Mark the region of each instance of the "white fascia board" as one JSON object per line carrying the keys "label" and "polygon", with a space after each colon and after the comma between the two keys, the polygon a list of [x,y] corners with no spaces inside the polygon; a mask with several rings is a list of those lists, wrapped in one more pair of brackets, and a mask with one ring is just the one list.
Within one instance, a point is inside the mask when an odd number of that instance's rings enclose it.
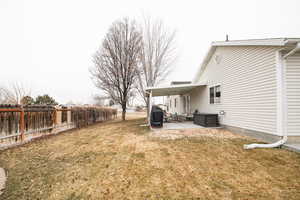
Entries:
{"label": "white fascia board", "polygon": [[212,46],[284,46],[286,43],[286,39],[282,38],[277,38],[279,39],[267,39],[249,40],[244,40],[226,41],[217,41],[212,43]]}
{"label": "white fascia board", "polygon": [[167,86],[153,87],[149,87],[144,90],[148,91],[162,89],[166,89],[181,88],[190,88],[200,86],[204,86],[207,84],[184,84],[180,85],[173,85]]}
{"label": "white fascia board", "polygon": [[286,45],[292,44],[293,45],[300,42],[300,38],[289,38],[287,39],[286,40]]}
{"label": "white fascia board", "polygon": [[204,84],[189,84],[187,85],[178,85],[174,86],[160,87],[152,87],[146,88],[146,92],[153,95],[152,96],[152,97],[159,96],[165,96],[176,95],[180,95],[188,92],[197,87],[204,86],[206,85]]}

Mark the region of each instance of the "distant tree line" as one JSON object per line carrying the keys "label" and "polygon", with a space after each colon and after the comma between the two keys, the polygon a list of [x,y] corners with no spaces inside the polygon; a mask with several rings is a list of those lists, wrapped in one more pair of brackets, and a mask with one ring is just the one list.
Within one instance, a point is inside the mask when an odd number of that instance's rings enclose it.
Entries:
{"label": "distant tree line", "polygon": [[41,95],[37,96],[34,100],[31,96],[26,96],[22,98],[21,103],[21,104],[26,105],[35,105],[33,104],[42,105],[58,105],[58,104],[53,97],[51,97],[47,94],[43,95]]}

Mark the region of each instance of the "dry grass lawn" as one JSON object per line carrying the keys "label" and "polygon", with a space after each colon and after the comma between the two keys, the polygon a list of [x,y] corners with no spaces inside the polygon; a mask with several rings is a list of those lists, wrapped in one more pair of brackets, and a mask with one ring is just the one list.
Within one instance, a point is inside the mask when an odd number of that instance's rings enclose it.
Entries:
{"label": "dry grass lawn", "polygon": [[[115,121],[94,125],[85,129],[71,131],[46,139],[41,140],[16,148],[0,152],[0,164],[8,173],[7,185],[0,199],[20,200],[25,199],[77,200],[82,199],[172,199],[300,199],[300,155],[283,149],[267,149],[243,150],[241,145],[252,142],[255,140],[229,133],[229,137],[214,137],[219,131],[206,129],[206,133],[192,137],[183,137],[173,140],[158,137],[154,135],[145,127],[138,126],[143,122],[143,118],[132,118],[125,122]],[[221,136],[227,133],[220,131]]]}

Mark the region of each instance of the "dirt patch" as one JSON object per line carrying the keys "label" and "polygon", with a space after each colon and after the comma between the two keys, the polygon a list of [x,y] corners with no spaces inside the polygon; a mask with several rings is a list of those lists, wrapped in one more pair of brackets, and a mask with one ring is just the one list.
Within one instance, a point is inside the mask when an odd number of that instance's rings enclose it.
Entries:
{"label": "dirt patch", "polygon": [[184,129],[176,130],[178,129],[172,130],[166,130],[154,131],[150,133],[150,137],[163,139],[170,140],[179,139],[187,137],[209,137],[219,139],[246,139],[247,137],[236,134],[224,129],[201,128],[200,128],[195,128],[197,129]]}

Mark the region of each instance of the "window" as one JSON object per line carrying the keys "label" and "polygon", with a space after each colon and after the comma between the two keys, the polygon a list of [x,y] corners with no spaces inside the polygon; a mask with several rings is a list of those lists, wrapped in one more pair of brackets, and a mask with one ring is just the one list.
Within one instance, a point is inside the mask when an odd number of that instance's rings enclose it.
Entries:
{"label": "window", "polygon": [[210,87],[209,90],[209,100],[210,104],[216,104],[221,103],[221,87],[219,84],[218,86]]}
{"label": "window", "polygon": [[172,100],[170,100],[170,108],[172,108]]}
{"label": "window", "polygon": [[215,103],[221,103],[221,90],[220,86],[216,86],[215,89]]}
{"label": "window", "polygon": [[177,103],[177,99],[175,97],[174,102],[174,107],[176,108]]}

